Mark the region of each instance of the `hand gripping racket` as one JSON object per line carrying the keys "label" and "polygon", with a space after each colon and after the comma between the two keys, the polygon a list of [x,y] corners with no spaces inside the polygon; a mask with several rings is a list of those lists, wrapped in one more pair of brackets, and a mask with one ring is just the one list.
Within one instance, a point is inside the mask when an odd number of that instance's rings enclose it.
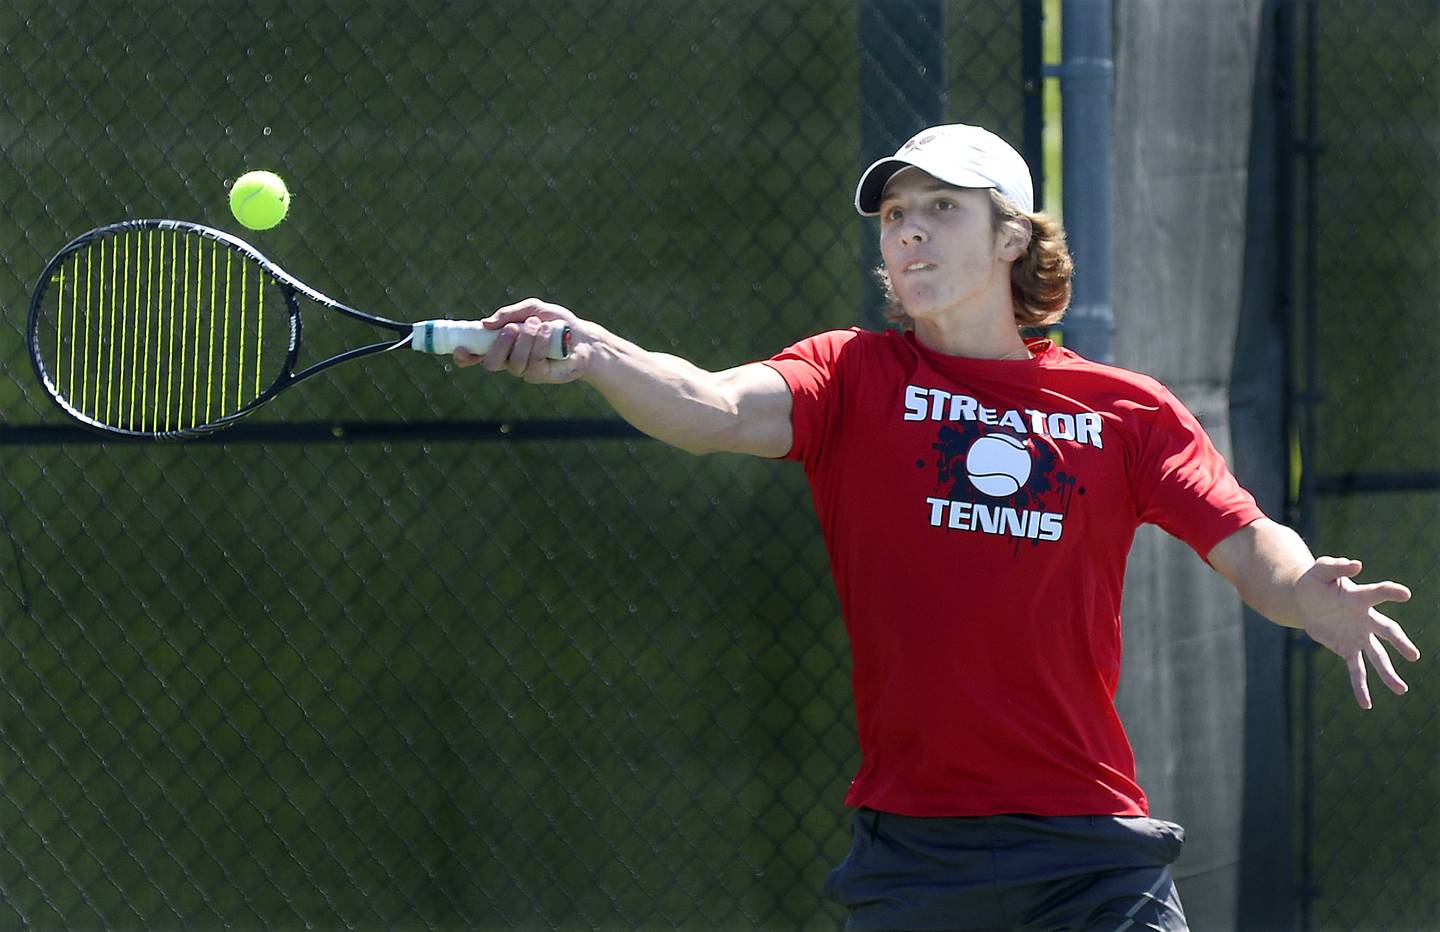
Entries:
{"label": "hand gripping racket", "polygon": [[[499,333],[473,321],[439,319],[408,323],[368,314],[342,304],[289,275],[246,242],[219,230],[179,220],[154,219],[127,221],[98,228],[75,238],[50,261],[39,279],[30,303],[28,333],[31,358],[43,386],[63,411],[87,427],[122,436],[171,439],[201,436],[232,424],[290,386],[340,363],[408,346],[424,353],[448,354],[462,346],[483,355]],[[297,369],[301,338],[301,296],[328,309],[398,335]],[[561,360],[569,354],[569,327],[552,330],[547,356]]]}

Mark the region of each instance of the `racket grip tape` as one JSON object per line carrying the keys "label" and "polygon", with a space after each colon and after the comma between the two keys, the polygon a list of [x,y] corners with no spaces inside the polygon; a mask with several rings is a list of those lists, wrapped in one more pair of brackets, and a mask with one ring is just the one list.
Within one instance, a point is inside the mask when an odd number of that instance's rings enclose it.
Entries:
{"label": "racket grip tape", "polygon": [[[474,355],[484,355],[500,334],[500,330],[485,328],[480,321],[468,320],[434,319],[413,323],[410,347],[417,351],[448,356],[462,346]],[[546,357],[552,359],[563,359],[568,357],[570,349],[570,328],[564,324],[552,327]]]}

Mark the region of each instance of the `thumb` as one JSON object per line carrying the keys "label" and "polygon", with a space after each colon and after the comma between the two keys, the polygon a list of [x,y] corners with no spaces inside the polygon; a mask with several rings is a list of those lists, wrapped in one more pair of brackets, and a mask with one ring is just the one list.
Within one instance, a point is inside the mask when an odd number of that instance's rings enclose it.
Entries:
{"label": "thumb", "polygon": [[1322,556],[1317,558],[1311,572],[1320,580],[1326,582],[1334,582],[1342,578],[1352,578],[1358,575],[1362,569],[1362,563],[1358,560],[1341,557]]}
{"label": "thumb", "polygon": [[533,316],[542,320],[561,320],[571,324],[574,316],[566,308],[535,298],[529,298],[500,308],[481,321],[488,329],[497,329],[509,323],[521,323]]}

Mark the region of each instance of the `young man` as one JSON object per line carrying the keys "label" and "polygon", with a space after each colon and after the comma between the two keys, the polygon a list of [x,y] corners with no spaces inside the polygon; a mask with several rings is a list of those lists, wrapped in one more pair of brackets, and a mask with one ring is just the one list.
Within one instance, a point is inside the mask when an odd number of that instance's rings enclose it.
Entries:
{"label": "young man", "polygon": [[[1069,302],[1071,263],[1059,223],[1034,211],[1029,171],[1013,148],[981,128],[954,124],[926,130],[863,173],[855,197],[861,214],[878,216],[890,315],[901,327],[881,333],[850,330],[819,334],[759,363],[711,373],[673,356],[648,352],[561,307],[530,299],[500,310],[486,321],[503,332],[485,358],[458,351],[456,360],[540,383],[585,379],[639,430],[690,452],[728,451],[799,460],[809,479],[852,647],[854,697],[863,764],[845,800],[856,809],[853,850],[827,881],[827,895],[849,907],[852,929],[1184,929],[1185,921],[1168,869],[1184,838],[1178,826],[1151,819],[1113,699],[1119,675],[1121,585],[1135,528],[1153,522],[1191,545],[1256,609],[1278,624],[1300,628],[1345,660],[1359,705],[1370,707],[1366,662],[1393,692],[1406,692],[1382,641],[1413,661],[1419,652],[1398,625],[1374,608],[1411,595],[1394,581],[1357,585],[1358,560],[1313,556],[1297,535],[1265,517],[1234,478],[1194,417],[1159,382],[1137,373],[1092,363],[1045,340],[1022,340],[1020,327],[1054,322]],[[572,327],[573,353],[562,362],[544,359],[545,336],[558,321]]]}

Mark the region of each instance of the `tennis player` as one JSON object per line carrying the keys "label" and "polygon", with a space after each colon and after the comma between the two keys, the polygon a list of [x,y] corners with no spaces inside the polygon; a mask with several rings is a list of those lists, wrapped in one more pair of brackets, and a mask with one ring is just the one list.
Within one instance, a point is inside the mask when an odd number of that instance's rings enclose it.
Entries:
{"label": "tennis player", "polygon": [[[1377,606],[1411,597],[1397,582],[1357,583],[1359,560],[1313,555],[1297,534],[1266,517],[1234,477],[1194,416],[1163,385],[1145,375],[1093,362],[1043,339],[1023,339],[1021,328],[1055,322],[1068,306],[1072,265],[1060,224],[1033,209],[1032,180],[1019,153],[978,126],[950,125],[927,129],[863,172],[854,199],[860,213],[877,221],[893,329],[833,331],[810,337],[763,361],[711,373],[673,356],[647,351],[562,307],[532,299],[498,310],[486,322],[503,333],[484,358],[459,351],[455,360],[541,383],[586,380],[640,431],[690,452],[728,451],[799,461],[808,476],[852,648],[854,698],[863,763],[845,799],[855,809],[853,849],[827,879],[826,894],[849,909],[849,929],[1186,929],[1169,868],[1184,842],[1180,826],[1151,818],[1113,698],[1120,674],[1122,581],[1134,531],[1148,521],[1186,542],[1267,619],[1306,632],[1346,662],[1357,703],[1371,707],[1367,665],[1397,695],[1407,690],[1384,645],[1413,662],[1418,648]],[[566,361],[545,359],[546,334],[557,321],[572,327],[574,352]]]}

